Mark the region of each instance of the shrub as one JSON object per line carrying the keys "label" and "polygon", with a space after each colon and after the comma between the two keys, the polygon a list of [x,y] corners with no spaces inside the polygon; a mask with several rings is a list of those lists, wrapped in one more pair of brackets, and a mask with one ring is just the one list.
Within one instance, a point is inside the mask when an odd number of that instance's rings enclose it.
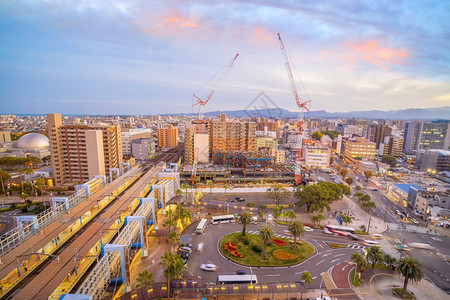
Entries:
{"label": "shrub", "polygon": [[249,240],[246,239],[242,242],[246,245],[249,245],[250,241],[249,243]]}
{"label": "shrub", "polygon": [[246,206],[251,207],[255,207],[255,203],[254,202],[250,202],[246,204],[248,205]]}
{"label": "shrub", "polygon": [[256,253],[261,253],[262,251],[262,250],[258,245],[254,245],[251,247],[252,251],[254,251]]}
{"label": "shrub", "polygon": [[266,209],[269,207],[265,204],[261,204],[260,207],[260,209]]}

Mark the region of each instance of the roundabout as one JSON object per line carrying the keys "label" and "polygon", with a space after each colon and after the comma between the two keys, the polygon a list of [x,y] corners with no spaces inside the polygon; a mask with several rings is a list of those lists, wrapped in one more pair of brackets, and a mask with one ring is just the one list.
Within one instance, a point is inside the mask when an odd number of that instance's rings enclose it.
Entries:
{"label": "roundabout", "polygon": [[269,242],[266,248],[266,255],[264,255],[264,244],[258,234],[246,234],[244,237],[240,231],[223,236],[220,240],[220,250],[222,255],[228,259],[238,264],[254,267],[266,267],[289,266],[295,265],[300,263],[313,255],[315,251],[312,245],[305,241],[297,241],[297,247],[294,248],[292,240],[284,238],[272,238]]}
{"label": "roundabout", "polygon": [[[271,251],[267,246],[267,254],[273,256],[273,261],[277,260],[283,263],[283,259],[276,259],[275,254],[279,257],[286,254],[274,251],[278,250],[298,256],[297,260],[291,259],[282,264],[268,266],[266,261],[261,258],[254,256],[251,262],[239,261],[237,256],[230,257],[233,247],[225,251],[224,244],[229,243],[235,244],[237,252],[245,258],[252,246],[252,241],[249,241],[249,245],[231,240],[224,239],[231,234],[240,234],[242,230],[242,224],[236,223],[212,225],[208,219],[208,224],[202,234],[195,233],[197,221],[187,227],[183,234],[193,246],[193,252],[186,265],[183,275],[189,277],[204,278],[208,284],[215,284],[217,279],[218,275],[231,275],[240,272],[256,275],[259,283],[292,282],[299,282],[303,272],[307,271],[313,276],[313,280],[309,287],[314,288],[328,287],[328,283],[333,281],[326,277],[333,266],[349,260],[352,253],[364,247],[361,243],[349,240],[343,237],[329,235],[320,230],[305,233],[305,235],[301,240],[304,244],[310,246],[305,248],[312,249],[303,254],[297,254],[289,251],[292,245],[289,241],[293,238],[285,233],[286,226],[275,224],[270,225],[274,234],[272,238],[276,240],[286,241],[286,245],[274,247]],[[255,238],[259,239],[259,229],[264,224],[249,224],[247,228],[247,235]],[[216,271],[206,271],[199,268],[203,264],[213,264],[218,267]],[[327,243],[338,243],[348,244],[346,248],[331,249]],[[197,251],[196,245],[203,243],[202,251]]]}

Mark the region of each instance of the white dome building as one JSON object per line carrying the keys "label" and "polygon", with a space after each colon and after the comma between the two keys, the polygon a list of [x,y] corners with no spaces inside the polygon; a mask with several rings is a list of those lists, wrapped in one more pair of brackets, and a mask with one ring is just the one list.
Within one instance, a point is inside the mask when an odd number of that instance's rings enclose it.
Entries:
{"label": "white dome building", "polygon": [[16,143],[16,148],[23,149],[48,149],[49,147],[49,138],[44,135],[37,133],[28,133],[21,137]]}

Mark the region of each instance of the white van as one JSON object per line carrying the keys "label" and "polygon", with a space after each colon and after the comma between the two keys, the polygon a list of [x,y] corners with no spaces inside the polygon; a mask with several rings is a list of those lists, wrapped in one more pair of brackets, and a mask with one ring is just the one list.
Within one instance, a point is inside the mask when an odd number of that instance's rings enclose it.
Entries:
{"label": "white van", "polygon": [[204,245],[202,242],[198,244],[197,247],[197,253],[202,253]]}

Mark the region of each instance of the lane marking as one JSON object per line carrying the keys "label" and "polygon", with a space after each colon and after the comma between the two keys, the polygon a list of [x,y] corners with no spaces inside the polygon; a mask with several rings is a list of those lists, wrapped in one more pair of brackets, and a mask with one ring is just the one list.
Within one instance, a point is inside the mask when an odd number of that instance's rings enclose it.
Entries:
{"label": "lane marking", "polygon": [[325,261],[325,259],[321,261],[316,264],[318,265]]}
{"label": "lane marking", "polygon": [[338,254],[334,256],[336,257],[346,255],[344,252],[343,254]]}
{"label": "lane marking", "polygon": [[333,260],[329,263],[332,263],[339,260],[340,259],[336,259],[334,260]]}
{"label": "lane marking", "polygon": [[280,274],[268,274],[265,276],[280,276]]}

